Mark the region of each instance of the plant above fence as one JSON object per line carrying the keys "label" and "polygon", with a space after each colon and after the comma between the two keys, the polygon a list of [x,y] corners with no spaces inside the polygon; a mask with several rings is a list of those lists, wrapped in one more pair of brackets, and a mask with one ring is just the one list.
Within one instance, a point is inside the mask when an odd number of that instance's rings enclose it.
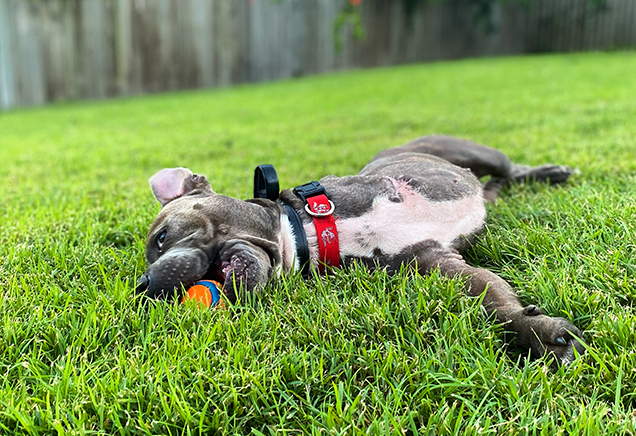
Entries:
{"label": "plant above fence", "polygon": [[[489,33],[496,30],[492,17],[493,10],[496,3],[505,4],[516,3],[529,7],[533,2],[533,0],[461,0],[462,5],[473,10],[473,18],[477,24],[483,26]],[[338,35],[345,24],[351,24],[354,36],[360,39],[364,37],[365,33],[360,15],[359,8],[363,4],[364,0],[346,0],[335,22],[334,29],[336,36],[335,40],[338,48],[340,39]],[[417,11],[418,7],[428,4],[448,2],[457,2],[457,0],[401,0],[402,6],[404,13],[407,18],[407,23],[410,23]],[[583,0],[592,5],[597,12],[606,11],[609,7],[608,0]],[[389,2],[393,0],[383,0]]]}

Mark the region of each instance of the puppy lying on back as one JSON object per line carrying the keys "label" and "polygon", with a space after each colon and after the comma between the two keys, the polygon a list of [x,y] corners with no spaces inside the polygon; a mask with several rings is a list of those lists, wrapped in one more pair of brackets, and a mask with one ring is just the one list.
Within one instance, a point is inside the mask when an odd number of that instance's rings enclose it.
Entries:
{"label": "puppy lying on back", "polygon": [[[466,264],[461,254],[484,226],[486,214],[484,201],[494,201],[500,189],[511,181],[537,180],[558,183],[566,180],[571,172],[567,167],[548,165],[533,167],[515,165],[501,152],[469,141],[443,136],[430,136],[417,139],[403,146],[381,152],[355,176],[321,178],[320,183],[283,191],[275,201],[264,199],[240,200],[215,193],[207,179],[184,168],[164,169],[150,179],[151,188],[162,208],[148,232],[146,254],[149,265],[137,289],[152,298],[169,298],[203,277],[223,282],[226,298],[233,303],[240,294],[253,292],[265,286],[272,276],[282,271],[286,272],[343,265],[355,260],[371,267],[395,271],[403,264],[415,266],[422,275],[436,268],[446,276],[464,276],[469,283],[468,292],[472,297],[484,294],[483,307],[500,323],[507,323],[506,330],[515,333],[517,347],[530,350],[533,358],[551,354],[561,363],[568,363],[584,350],[581,332],[566,319],[547,316],[535,305],[523,306],[507,282],[489,271]],[[488,175],[492,177],[483,187],[477,179]]]}

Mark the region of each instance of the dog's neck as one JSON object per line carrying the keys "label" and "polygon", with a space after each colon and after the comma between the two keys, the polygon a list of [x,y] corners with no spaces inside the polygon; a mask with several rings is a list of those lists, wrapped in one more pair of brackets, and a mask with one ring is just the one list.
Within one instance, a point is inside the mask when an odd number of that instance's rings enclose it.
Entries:
{"label": "dog's neck", "polygon": [[[284,210],[280,216],[281,231],[279,238],[279,250],[281,254],[282,262],[281,268],[279,268],[279,273],[282,271],[287,272],[295,272],[301,269],[302,266],[299,259],[295,232],[293,227],[287,214]],[[316,230],[312,222],[307,224],[302,224],[307,240],[307,246],[309,250],[309,261],[312,266],[318,268],[318,263],[319,251]]]}
{"label": "dog's neck", "polygon": [[281,230],[279,240],[279,250],[281,254],[282,262],[282,270],[287,273],[290,272],[297,272],[300,268],[300,263],[297,254],[297,246],[294,233],[288,215],[283,212],[280,216]]}

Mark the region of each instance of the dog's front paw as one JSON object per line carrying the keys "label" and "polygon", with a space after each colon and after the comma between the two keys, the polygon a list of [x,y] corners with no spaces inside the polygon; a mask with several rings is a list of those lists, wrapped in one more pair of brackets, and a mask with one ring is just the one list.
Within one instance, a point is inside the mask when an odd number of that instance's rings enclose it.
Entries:
{"label": "dog's front paw", "polygon": [[530,305],[517,314],[506,328],[516,334],[515,342],[517,347],[523,350],[530,350],[531,358],[540,358],[545,356],[553,358],[556,365],[571,363],[577,355],[583,354],[585,350],[585,344],[581,331],[566,319],[558,317],[551,317],[544,315],[538,307]]}

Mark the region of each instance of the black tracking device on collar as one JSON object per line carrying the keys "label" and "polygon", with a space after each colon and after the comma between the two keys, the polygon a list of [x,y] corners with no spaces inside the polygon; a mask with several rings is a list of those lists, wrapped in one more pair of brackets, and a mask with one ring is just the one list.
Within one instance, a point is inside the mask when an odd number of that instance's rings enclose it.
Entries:
{"label": "black tracking device on collar", "polygon": [[274,201],[278,199],[279,195],[279,183],[277,174],[273,166],[268,164],[256,166],[254,177],[254,198],[265,198]]}

